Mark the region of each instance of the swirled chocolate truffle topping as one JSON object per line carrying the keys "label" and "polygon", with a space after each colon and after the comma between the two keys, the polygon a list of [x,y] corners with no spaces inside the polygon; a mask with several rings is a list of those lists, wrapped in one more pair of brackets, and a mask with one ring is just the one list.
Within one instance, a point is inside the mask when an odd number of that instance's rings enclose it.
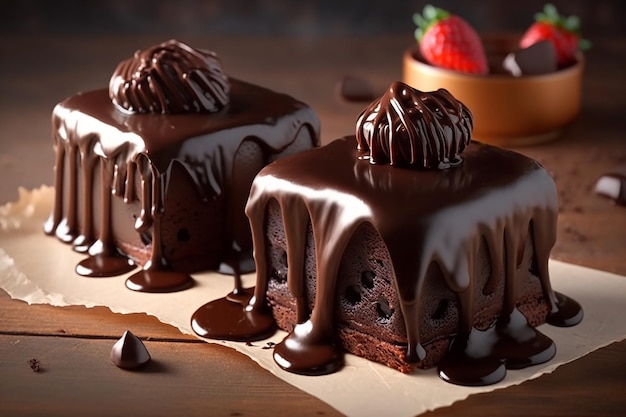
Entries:
{"label": "swirled chocolate truffle topping", "polygon": [[410,166],[429,168],[445,169],[458,164],[462,161],[460,154],[470,142],[473,125],[472,115],[469,109],[444,89],[431,92],[421,92],[401,82],[394,82],[383,96],[369,105],[358,118],[356,128],[356,136],[359,150],[369,153],[370,162],[378,164],[388,163],[397,166]]}
{"label": "swirled chocolate truffle topping", "polygon": [[202,113],[219,111],[228,104],[230,87],[227,76],[223,73],[220,62],[216,54],[211,51],[193,48],[177,40],[171,40],[142,51],[136,51],[133,57],[123,61],[118,65],[111,78],[109,85],[109,95],[114,104],[131,113]]}

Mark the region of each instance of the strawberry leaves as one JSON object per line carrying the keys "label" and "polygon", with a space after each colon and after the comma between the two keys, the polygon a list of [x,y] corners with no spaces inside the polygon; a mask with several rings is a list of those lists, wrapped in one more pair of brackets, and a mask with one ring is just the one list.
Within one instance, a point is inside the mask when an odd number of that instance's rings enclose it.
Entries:
{"label": "strawberry leaves", "polygon": [[[471,25],[463,19],[443,9],[426,4],[421,14],[416,12],[412,17],[416,27],[414,35],[419,45],[422,56],[426,62],[434,66],[470,73],[484,74],[488,72],[487,61],[482,43],[478,35]],[[548,39],[553,45],[556,53],[558,68],[564,68],[576,62],[577,54],[590,48],[591,43],[580,35],[581,22],[577,16],[562,16],[553,4],[547,2],[541,12],[535,14],[535,23],[529,27],[522,37],[519,44],[520,48],[525,49],[538,42]]]}
{"label": "strawberry leaves", "polygon": [[580,31],[581,24],[577,16],[571,16],[565,17],[561,15],[553,4],[548,3],[544,7],[543,11],[535,15],[535,22],[529,27],[520,40],[520,48],[527,48],[536,43],[545,40],[551,41],[556,51],[558,68],[563,68],[569,66],[576,61],[578,52],[586,50],[590,47],[590,41],[581,38]]}
{"label": "strawberry leaves", "polygon": [[435,7],[429,4],[424,7],[422,14],[416,13],[413,14],[413,21],[417,28],[415,31],[415,38],[420,41],[429,28],[436,23],[450,16],[449,12],[443,9]]}
{"label": "strawberry leaves", "polygon": [[549,24],[561,30],[562,31],[571,33],[579,38],[579,42],[578,46],[581,51],[586,51],[591,47],[591,43],[589,40],[581,38],[581,22],[578,16],[572,15],[566,17],[561,15],[553,4],[547,3],[542,11],[535,14],[535,21]]}

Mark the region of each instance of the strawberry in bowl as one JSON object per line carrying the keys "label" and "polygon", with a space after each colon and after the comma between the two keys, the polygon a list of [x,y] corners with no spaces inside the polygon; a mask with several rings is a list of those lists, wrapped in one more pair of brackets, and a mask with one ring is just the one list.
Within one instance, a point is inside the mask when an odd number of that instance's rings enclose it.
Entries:
{"label": "strawberry in bowl", "polygon": [[488,73],[487,59],[480,39],[477,33],[469,23],[462,18],[447,11],[430,5],[426,5],[422,14],[416,13],[412,16],[417,28],[415,32],[415,36],[419,43],[421,53],[425,60],[432,65],[459,71],[478,74],[484,74]]}
{"label": "strawberry in bowl", "polygon": [[[469,107],[474,117],[473,137],[480,141],[507,147],[530,145],[557,139],[579,114],[582,100],[582,76],[584,65],[579,32],[572,28],[580,23],[574,18],[561,18],[552,6],[546,6],[537,23],[530,24],[525,34],[489,35],[480,36],[470,23],[453,13],[431,6],[426,6],[422,13],[412,16],[417,28],[415,35],[418,42],[406,50],[403,59],[403,82],[421,91],[432,91],[443,87]],[[539,63],[551,65],[527,65],[529,56]],[[550,31],[547,30],[548,20],[552,21]]]}

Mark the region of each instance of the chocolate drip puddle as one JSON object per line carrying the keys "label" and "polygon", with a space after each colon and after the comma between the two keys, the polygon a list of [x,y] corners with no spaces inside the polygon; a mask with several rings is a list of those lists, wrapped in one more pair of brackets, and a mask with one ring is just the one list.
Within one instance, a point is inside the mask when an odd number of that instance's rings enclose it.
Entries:
{"label": "chocolate drip puddle", "polygon": [[[163,209],[153,208],[153,219],[154,217],[152,236],[153,236],[152,243],[153,247],[150,260],[144,266],[143,270],[133,274],[126,281],[126,287],[132,290],[143,292],[172,292],[184,290],[193,286],[194,282],[191,276],[187,273],[178,271],[172,268],[164,257],[162,251],[162,244],[160,238],[161,234],[162,215]],[[159,191],[156,191],[155,201],[160,201],[161,197]]]}
{"label": "chocolate drip puddle", "polygon": [[133,270],[135,267],[134,263],[126,257],[115,253],[112,254],[100,253],[91,255],[78,263],[74,271],[79,275],[87,277],[109,277],[122,275]]}
{"label": "chocolate drip puddle", "polygon": [[260,313],[247,310],[250,299],[254,294],[254,288],[249,288],[239,292],[233,292],[226,296],[208,303],[199,308],[192,316],[191,323],[192,328],[199,336],[219,340],[230,340],[244,342],[251,342],[264,339],[272,335],[276,329],[276,325],[270,313]]}
{"label": "chocolate drip puddle", "polygon": [[249,268],[250,264],[247,258],[247,254],[236,249],[232,252],[231,256],[220,268],[221,272],[226,272],[233,275],[234,287],[233,291],[224,297],[210,302],[202,306],[194,312],[191,318],[191,326],[195,333],[203,337],[220,340],[231,340],[245,342],[251,342],[264,339],[272,335],[276,329],[276,324],[272,316],[263,312],[259,313],[248,308],[251,299],[254,295],[254,288],[244,288],[242,283],[241,274],[252,271],[242,268]]}

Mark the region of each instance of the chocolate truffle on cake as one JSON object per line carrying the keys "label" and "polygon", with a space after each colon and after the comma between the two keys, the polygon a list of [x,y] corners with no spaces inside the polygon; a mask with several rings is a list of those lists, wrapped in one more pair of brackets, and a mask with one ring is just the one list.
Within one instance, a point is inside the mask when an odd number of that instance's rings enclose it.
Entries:
{"label": "chocolate truffle on cake", "polygon": [[446,90],[442,89],[426,94],[400,83],[394,83],[380,99],[376,100],[364,110],[357,121],[356,137],[359,149],[370,153],[366,156],[372,164],[389,163],[390,165],[445,169],[461,163],[460,154],[470,142],[473,121],[470,111]]}
{"label": "chocolate truffle on cake", "polygon": [[319,120],[311,108],[294,98],[226,76],[215,53],[172,40],[136,53],[118,65],[110,80],[109,88],[82,93],[66,99],[55,107],[52,118],[54,147],[56,153],[54,209],[45,227],[46,232],[72,244],[75,250],[90,254],[77,267],[78,274],[90,276],[108,276],[124,273],[138,264],[144,269],[127,279],[127,287],[141,291],[160,292],[184,289],[194,283],[186,272],[221,268],[236,273],[251,268],[251,235],[244,209],[250,186],[256,173],[269,162],[284,156],[317,146],[319,142]]}
{"label": "chocolate truffle on cake", "polygon": [[222,70],[221,64],[214,51],[195,49],[183,43],[173,40],[143,51],[137,51],[134,56],[118,64],[109,84],[109,95],[114,104],[131,113],[160,113],[164,114],[183,113],[208,113],[217,112],[229,104],[230,83]]}
{"label": "chocolate truffle on cake", "polygon": [[[520,368],[549,360],[555,353],[554,343],[534,327],[540,324],[573,325],[582,319],[582,310],[576,302],[551,290],[547,260],[556,238],[557,196],[554,182],[537,162],[514,152],[471,141],[472,113],[444,89],[426,94],[397,81],[357,119],[357,135],[341,138],[325,146],[285,158],[264,168],[254,179],[246,210],[252,228],[258,284],[247,306],[229,310],[229,322],[238,324],[230,335],[255,337],[249,328],[271,313],[279,326],[290,334],[274,348],[274,360],[286,370],[304,374],[324,374],[341,368],[343,350],[406,372],[419,367],[439,366],[440,377],[452,383],[483,386],[503,379],[507,368]],[[213,337],[222,318],[223,299],[198,309],[191,324],[203,336]],[[265,319],[259,327],[259,337],[265,336],[272,328]]]}

